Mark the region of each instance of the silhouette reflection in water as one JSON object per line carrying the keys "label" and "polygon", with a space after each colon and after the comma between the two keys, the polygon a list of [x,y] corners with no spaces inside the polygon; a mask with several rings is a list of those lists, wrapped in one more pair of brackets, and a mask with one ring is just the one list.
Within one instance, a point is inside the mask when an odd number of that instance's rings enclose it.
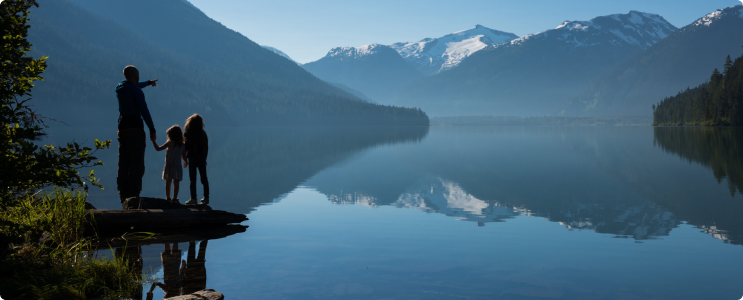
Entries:
{"label": "silhouette reflection in water", "polygon": [[[104,239],[98,244],[99,250],[115,247],[115,256],[127,262],[137,275],[134,281],[140,281],[143,277],[143,268],[154,274],[162,266],[163,278],[151,285],[146,299],[153,299],[156,286],[163,290],[165,299],[183,295],[190,295],[205,290],[207,285],[207,277],[205,265],[208,240],[220,239],[235,234],[245,232],[248,226],[238,225],[227,225],[218,227],[194,229],[183,232],[167,232],[158,234],[154,238],[144,239],[125,239],[121,237]],[[182,252],[179,248],[179,243],[184,243],[188,240],[188,247],[186,260],[182,259]],[[142,299],[143,291],[140,289],[129,297],[135,299]],[[195,295],[200,298],[205,293],[215,295],[215,291],[210,290]],[[157,252],[160,257],[158,262]],[[161,253],[158,249],[164,249]]]}
{"label": "silhouette reflection in water", "polygon": [[164,299],[182,295],[189,295],[197,292],[206,289],[206,279],[205,256],[206,248],[209,240],[205,240],[200,243],[198,254],[196,252],[196,241],[190,241],[187,256],[187,260],[181,260],[182,252],[178,248],[178,244],[174,243],[172,249],[167,242],[164,251],[161,256],[163,271],[163,283],[157,282],[153,283],[147,295],[147,300],[152,300],[154,296],[153,293],[156,287],[160,287],[164,292]]}
{"label": "silhouette reflection in water", "polygon": [[187,256],[187,261],[184,261],[185,269],[182,275],[182,294],[185,295],[194,293],[201,290],[206,289],[206,282],[205,255],[206,249],[208,244],[208,240],[204,240],[199,243],[199,249],[197,254],[195,251],[196,243],[193,241],[189,242],[189,246]]}

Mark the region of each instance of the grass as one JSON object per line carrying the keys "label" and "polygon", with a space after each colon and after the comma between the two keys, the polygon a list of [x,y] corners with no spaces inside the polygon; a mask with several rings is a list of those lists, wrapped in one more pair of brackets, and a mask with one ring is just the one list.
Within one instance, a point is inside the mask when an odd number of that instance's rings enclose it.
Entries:
{"label": "grass", "polygon": [[142,288],[142,274],[125,259],[114,255],[110,258],[87,255],[94,240],[85,232],[88,227],[85,212],[85,194],[78,192],[73,192],[63,189],[57,189],[50,193],[41,192],[36,196],[25,196],[9,207],[0,208],[0,227],[3,237],[4,250],[0,254],[0,296],[4,299],[85,299],[96,298],[113,299],[128,298]]}

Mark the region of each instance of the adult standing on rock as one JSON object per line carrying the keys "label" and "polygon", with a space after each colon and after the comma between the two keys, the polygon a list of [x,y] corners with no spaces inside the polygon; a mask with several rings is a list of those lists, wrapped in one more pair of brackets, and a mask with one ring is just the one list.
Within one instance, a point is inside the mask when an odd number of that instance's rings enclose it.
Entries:
{"label": "adult standing on rock", "polygon": [[117,187],[122,204],[126,198],[139,197],[142,187],[142,179],[145,170],[144,159],[146,144],[146,139],[143,123],[146,123],[150,133],[150,140],[156,141],[156,132],[146,103],[144,94],[141,89],[150,85],[155,86],[158,79],[139,82],[139,73],[135,66],[130,65],[125,67],[123,71],[125,79],[117,85],[116,91],[119,107],[118,132],[117,136],[119,144]]}

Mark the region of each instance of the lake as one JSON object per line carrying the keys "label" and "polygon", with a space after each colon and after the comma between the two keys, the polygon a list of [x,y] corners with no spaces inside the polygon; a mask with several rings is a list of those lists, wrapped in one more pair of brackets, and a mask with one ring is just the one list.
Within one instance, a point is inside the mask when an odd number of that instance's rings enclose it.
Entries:
{"label": "lake", "polygon": [[[211,139],[208,166],[212,208],[247,214],[247,231],[218,239],[179,244],[184,260],[201,249],[207,288],[222,292],[229,299],[738,299],[743,295],[743,128],[562,127],[313,128],[245,128],[227,129],[206,127]],[[113,139],[114,148],[97,153],[106,165],[95,168],[106,190],[91,189],[90,200],[99,208],[120,209],[116,187],[116,129],[51,129],[45,142],[57,144],[69,140]],[[148,141],[143,196],[164,197],[164,181],[161,177],[165,153],[155,151]],[[145,269],[163,277],[161,260],[162,244],[140,247]],[[180,190],[181,203],[189,198],[187,172]],[[157,288],[154,299],[161,299],[164,293]],[[165,142],[163,129],[159,142]]]}

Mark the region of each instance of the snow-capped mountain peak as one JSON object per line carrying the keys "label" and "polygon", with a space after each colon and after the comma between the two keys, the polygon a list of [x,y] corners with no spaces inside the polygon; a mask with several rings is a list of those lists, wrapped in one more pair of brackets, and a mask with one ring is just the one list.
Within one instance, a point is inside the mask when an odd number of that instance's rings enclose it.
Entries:
{"label": "snow-capped mountain peak", "polygon": [[401,56],[423,73],[431,75],[454,67],[465,58],[480,50],[490,46],[510,41],[519,37],[513,34],[490,29],[481,25],[477,25],[473,28],[460,31],[449,34],[439,38],[428,38],[415,42],[402,42],[391,45]]}
{"label": "snow-capped mountain peak", "polygon": [[743,5],[739,5],[737,6],[730,7],[723,9],[719,9],[714,12],[710,13],[693,23],[694,26],[705,26],[709,27],[711,25],[715,22],[728,15],[737,15],[741,18],[743,18]]}
{"label": "snow-capped mountain peak", "polygon": [[374,43],[356,47],[334,47],[327,53],[326,57],[348,58],[352,58],[356,59],[375,54],[391,50],[389,46]]}
{"label": "snow-capped mountain peak", "polygon": [[630,44],[645,50],[678,29],[659,15],[633,11],[626,14],[617,14],[598,17],[585,21],[565,21],[554,29],[530,35],[511,41],[508,45],[519,45],[534,39],[554,39],[569,44],[575,47],[588,47],[608,43],[614,45]]}

